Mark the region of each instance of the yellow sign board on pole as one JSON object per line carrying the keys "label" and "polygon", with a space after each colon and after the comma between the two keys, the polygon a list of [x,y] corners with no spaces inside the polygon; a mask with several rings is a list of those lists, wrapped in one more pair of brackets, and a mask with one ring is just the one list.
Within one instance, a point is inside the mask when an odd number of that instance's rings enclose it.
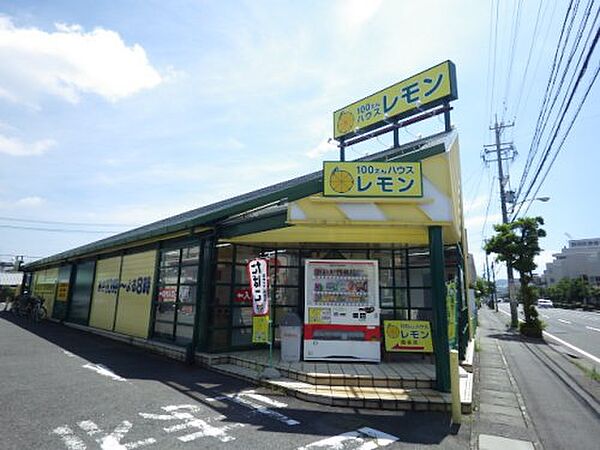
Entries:
{"label": "yellow sign board on pole", "polygon": [[433,348],[430,323],[427,321],[392,320],[394,321],[384,321],[384,327],[385,349],[389,352],[402,352],[425,353],[429,353],[433,352]]}
{"label": "yellow sign board on pole", "polygon": [[252,321],[253,325],[252,332],[252,343],[269,343],[269,315],[262,315],[260,316],[253,316]]}
{"label": "yellow sign board on pole", "polygon": [[450,61],[446,61],[431,68],[338,110],[333,113],[334,139],[343,138],[369,131],[392,121],[409,116],[457,98],[456,76],[454,64]]}
{"label": "yellow sign board on pole", "polygon": [[323,175],[323,196],[342,197],[423,197],[423,189],[421,162],[360,162],[324,162]]}

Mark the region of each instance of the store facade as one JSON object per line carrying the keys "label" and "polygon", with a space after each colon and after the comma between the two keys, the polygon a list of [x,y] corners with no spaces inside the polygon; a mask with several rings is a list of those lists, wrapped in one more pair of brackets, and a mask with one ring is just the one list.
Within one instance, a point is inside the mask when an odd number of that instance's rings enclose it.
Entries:
{"label": "store facade", "polygon": [[[248,291],[247,262],[258,257],[268,259],[272,294],[272,314],[275,345],[279,339],[279,324],[286,313],[292,312],[305,317],[305,266],[307,260],[377,260],[380,320],[411,320],[428,321],[431,325],[434,347],[433,361],[439,362],[449,345],[458,348],[463,356],[470,331],[469,306],[465,296],[469,278],[465,257],[467,253],[462,211],[458,137],[453,130],[362,158],[363,162],[390,161],[420,162],[423,179],[423,196],[416,198],[331,198],[323,195],[323,171],[317,172],[189,212],[28,264],[25,268],[33,292],[44,297],[52,318],[124,335],[182,346],[192,351],[213,352],[258,348],[252,341],[252,306]],[[453,311],[448,312],[448,282],[452,283]],[[385,351],[381,334],[382,358],[387,359],[397,356]]]}

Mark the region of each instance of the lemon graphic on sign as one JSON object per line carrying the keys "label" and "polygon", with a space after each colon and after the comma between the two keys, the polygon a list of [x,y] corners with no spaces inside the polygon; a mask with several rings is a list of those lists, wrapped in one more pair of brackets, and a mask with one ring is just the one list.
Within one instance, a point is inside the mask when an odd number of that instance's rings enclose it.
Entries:
{"label": "lemon graphic on sign", "polygon": [[388,337],[392,338],[394,339],[399,337],[400,333],[399,329],[397,326],[393,325],[388,325],[387,329],[386,330]]}
{"label": "lemon graphic on sign", "polygon": [[337,129],[340,133],[344,134],[349,132],[353,130],[354,124],[354,117],[352,113],[348,111],[344,111],[339,115],[337,125]]}
{"label": "lemon graphic on sign", "polygon": [[329,183],[331,188],[336,192],[341,193],[345,193],[351,190],[354,184],[354,180],[352,176],[348,171],[342,170],[336,167],[332,172],[329,178]]}

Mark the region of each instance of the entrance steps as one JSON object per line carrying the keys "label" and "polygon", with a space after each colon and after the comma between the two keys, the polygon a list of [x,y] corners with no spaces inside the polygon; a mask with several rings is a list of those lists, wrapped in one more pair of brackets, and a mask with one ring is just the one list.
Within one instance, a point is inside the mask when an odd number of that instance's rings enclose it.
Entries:
{"label": "entrance steps", "polygon": [[[269,379],[261,377],[263,370],[268,367],[268,351],[253,351],[218,354],[196,353],[196,361],[214,371],[239,378],[280,391],[303,400],[326,405],[370,409],[427,411],[451,411],[451,394],[435,391],[435,366],[431,364],[411,362],[386,362],[375,364],[321,362],[317,363],[307,362],[290,363],[280,362],[278,353],[273,356],[274,366],[281,374],[281,378]],[[461,377],[461,400],[463,413],[471,413],[472,375],[462,370]]]}

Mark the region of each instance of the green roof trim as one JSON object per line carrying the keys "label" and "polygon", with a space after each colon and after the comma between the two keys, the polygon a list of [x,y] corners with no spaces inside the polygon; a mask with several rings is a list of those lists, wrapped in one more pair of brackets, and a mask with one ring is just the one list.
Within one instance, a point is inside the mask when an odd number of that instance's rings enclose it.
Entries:
{"label": "green roof trim", "polygon": [[[196,227],[205,226],[209,227],[218,225],[221,220],[285,199],[293,201],[322,191],[322,170],[263,188],[189,211],[103,239],[35,261],[24,266],[25,271],[37,269],[112,248],[131,244],[143,240],[192,229]],[[357,161],[386,161],[390,160],[411,162],[421,160],[443,152],[449,147],[449,142],[455,135],[454,131],[441,133],[357,159]]]}

